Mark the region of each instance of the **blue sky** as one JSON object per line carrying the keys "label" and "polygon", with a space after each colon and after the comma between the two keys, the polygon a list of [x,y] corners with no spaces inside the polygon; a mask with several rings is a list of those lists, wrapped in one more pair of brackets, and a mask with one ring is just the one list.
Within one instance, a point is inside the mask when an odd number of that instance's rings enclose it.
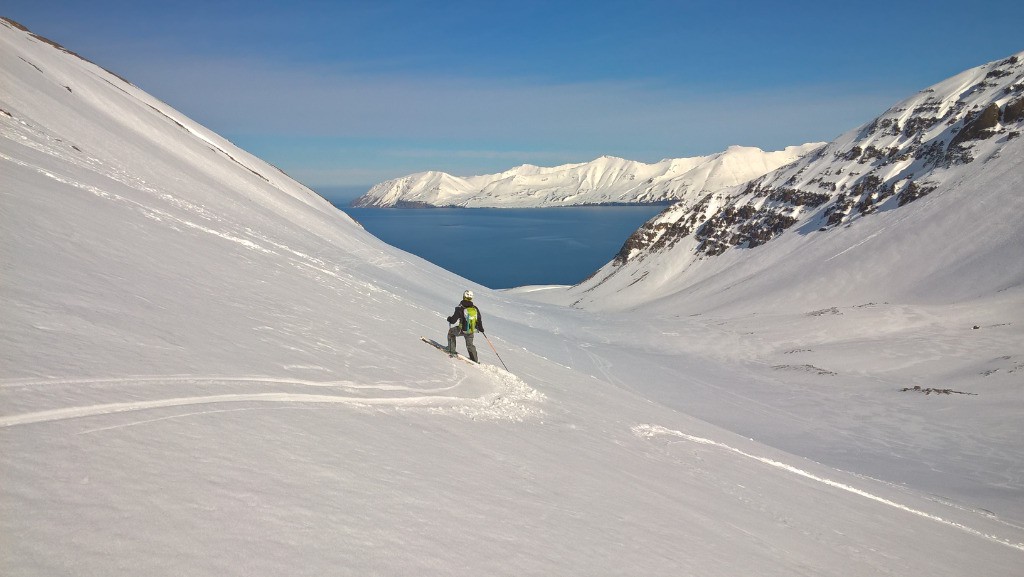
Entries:
{"label": "blue sky", "polygon": [[464,175],[498,172],[523,163],[550,165],[587,161],[606,154],[644,161],[711,154],[736,144],[775,149],[811,141],[826,141],[873,118],[898,100],[961,71],[1024,50],[1024,2],[1013,0],[793,2],[713,1],[420,1],[162,2],[5,0],[0,13],[125,77],[162,100],[317,189],[365,186],[425,169]]}

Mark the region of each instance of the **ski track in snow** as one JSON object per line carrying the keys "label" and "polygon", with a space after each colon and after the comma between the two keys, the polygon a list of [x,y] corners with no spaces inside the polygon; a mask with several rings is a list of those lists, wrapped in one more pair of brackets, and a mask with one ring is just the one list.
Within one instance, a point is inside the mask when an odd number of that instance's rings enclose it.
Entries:
{"label": "ski track in snow", "polygon": [[[216,394],[68,407],[10,415],[0,417],[0,428],[154,409],[225,403],[276,403],[339,404],[357,407],[387,407],[399,409],[425,409],[434,414],[458,414],[477,420],[506,420],[520,422],[543,413],[537,405],[546,398],[512,374],[495,367],[481,365],[476,368],[485,374],[492,385],[487,393],[474,397],[458,396],[457,391],[467,378],[467,370],[460,371],[454,384],[445,387],[426,389],[388,383],[374,384],[361,384],[345,381],[313,381],[297,379],[264,377],[243,377],[149,376],[133,378],[89,379],[51,379],[17,380],[0,383],[0,388],[91,385],[129,385],[134,383],[223,385],[270,384],[324,387],[351,393],[375,390],[382,392],[401,393],[405,395],[368,397],[342,394],[323,394],[276,392]],[[173,415],[107,427],[95,428],[92,432],[181,417],[188,415]],[[192,415],[227,411],[203,411],[188,413]]]}
{"label": "ski track in snow", "polygon": [[653,438],[661,436],[669,436],[681,438],[694,443],[713,446],[738,455],[805,478],[830,487],[836,488],[909,513],[958,529],[974,536],[983,538],[1008,547],[1024,552],[1024,543],[1016,543],[998,536],[986,533],[927,512],[907,506],[852,486],[817,475],[789,464],[749,453],[724,443],[651,424],[642,424],[632,427],[632,432],[637,436],[643,438]]}
{"label": "ski track in snow", "polygon": [[89,429],[78,432],[77,435],[82,435],[126,428],[134,426],[157,422],[210,414],[238,412],[258,410],[254,408],[239,408],[237,409],[218,409],[212,410],[196,411],[149,419],[142,420]]}

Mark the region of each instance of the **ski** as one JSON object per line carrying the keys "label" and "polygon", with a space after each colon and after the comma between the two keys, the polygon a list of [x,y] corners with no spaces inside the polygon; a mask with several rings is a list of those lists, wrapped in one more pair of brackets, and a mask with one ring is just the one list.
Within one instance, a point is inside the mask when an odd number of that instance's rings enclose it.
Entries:
{"label": "ski", "polygon": [[465,362],[472,364],[477,364],[467,357],[458,353],[451,353],[448,348],[448,347],[432,339],[421,336],[421,340],[443,352],[453,358],[457,358]]}

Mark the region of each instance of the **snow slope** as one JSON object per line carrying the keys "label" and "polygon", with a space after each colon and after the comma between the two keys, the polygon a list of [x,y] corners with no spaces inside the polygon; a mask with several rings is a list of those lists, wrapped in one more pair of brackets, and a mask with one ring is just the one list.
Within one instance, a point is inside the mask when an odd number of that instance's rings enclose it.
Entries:
{"label": "snow slope", "polygon": [[605,156],[586,163],[549,167],[523,165],[498,174],[466,177],[458,177],[435,171],[414,174],[380,183],[354,202],[353,206],[374,207],[403,207],[442,206],[519,208],[621,203],[652,203],[694,198],[751,180],[781,166],[791,163],[821,147],[824,143],[812,143],[788,147],[782,151],[766,152],[754,147],[733,146],[723,152],[703,157],[668,159],[652,164]]}
{"label": "snow slope", "polygon": [[[119,78],[7,22],[0,22],[0,297],[5,305],[0,331],[0,568],[4,575],[912,575],[1018,575],[1024,555],[1018,392],[978,388],[976,396],[903,393],[858,372],[850,353],[889,345],[891,363],[916,359],[916,344],[904,335],[942,341],[945,354],[1020,347],[1020,318],[1006,328],[965,308],[956,319],[983,322],[973,341],[927,321],[915,307],[841,310],[846,315],[785,316],[761,328],[751,316],[663,320],[640,332],[632,316],[585,312],[486,290],[378,241],[306,188]],[[483,366],[450,359],[420,342],[419,335],[441,337],[445,318],[465,287],[476,290],[491,342],[511,370],[504,371],[486,340],[478,339]],[[834,366],[838,379],[762,365],[773,346],[800,348],[811,325],[829,345],[800,353],[790,365]],[[1014,357],[991,363],[993,383],[1006,383],[1021,368]],[[862,342],[843,330],[843,321],[860,327]],[[879,319],[888,320],[889,335],[871,331]],[[978,370],[954,359],[948,369]],[[743,337],[759,346],[732,348]]]}
{"label": "snow slope", "polygon": [[[812,307],[886,300],[956,301],[1021,286],[1024,281],[1024,224],[1024,201],[1019,193],[1024,183],[1024,145],[1020,136],[1024,123],[1024,52],[963,72],[898,103],[870,123],[846,133],[813,154],[741,186],[675,204],[642,227],[629,239],[616,259],[571,292],[581,305],[624,307],[675,293],[679,301],[699,302],[702,309],[766,300]],[[794,277],[805,294],[794,294]]]}

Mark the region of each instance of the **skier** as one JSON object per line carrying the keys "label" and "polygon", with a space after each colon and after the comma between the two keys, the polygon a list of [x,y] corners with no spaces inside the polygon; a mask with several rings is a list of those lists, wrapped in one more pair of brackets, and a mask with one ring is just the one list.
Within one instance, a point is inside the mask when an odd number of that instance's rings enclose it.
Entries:
{"label": "skier", "polygon": [[470,359],[475,362],[479,362],[476,348],[473,343],[474,335],[477,332],[483,333],[482,315],[479,310],[472,302],[474,296],[472,290],[466,290],[463,294],[463,299],[456,308],[454,314],[447,318],[448,324],[455,324],[448,330],[448,349],[450,354],[456,354],[456,337],[461,336],[465,337],[466,344]]}

